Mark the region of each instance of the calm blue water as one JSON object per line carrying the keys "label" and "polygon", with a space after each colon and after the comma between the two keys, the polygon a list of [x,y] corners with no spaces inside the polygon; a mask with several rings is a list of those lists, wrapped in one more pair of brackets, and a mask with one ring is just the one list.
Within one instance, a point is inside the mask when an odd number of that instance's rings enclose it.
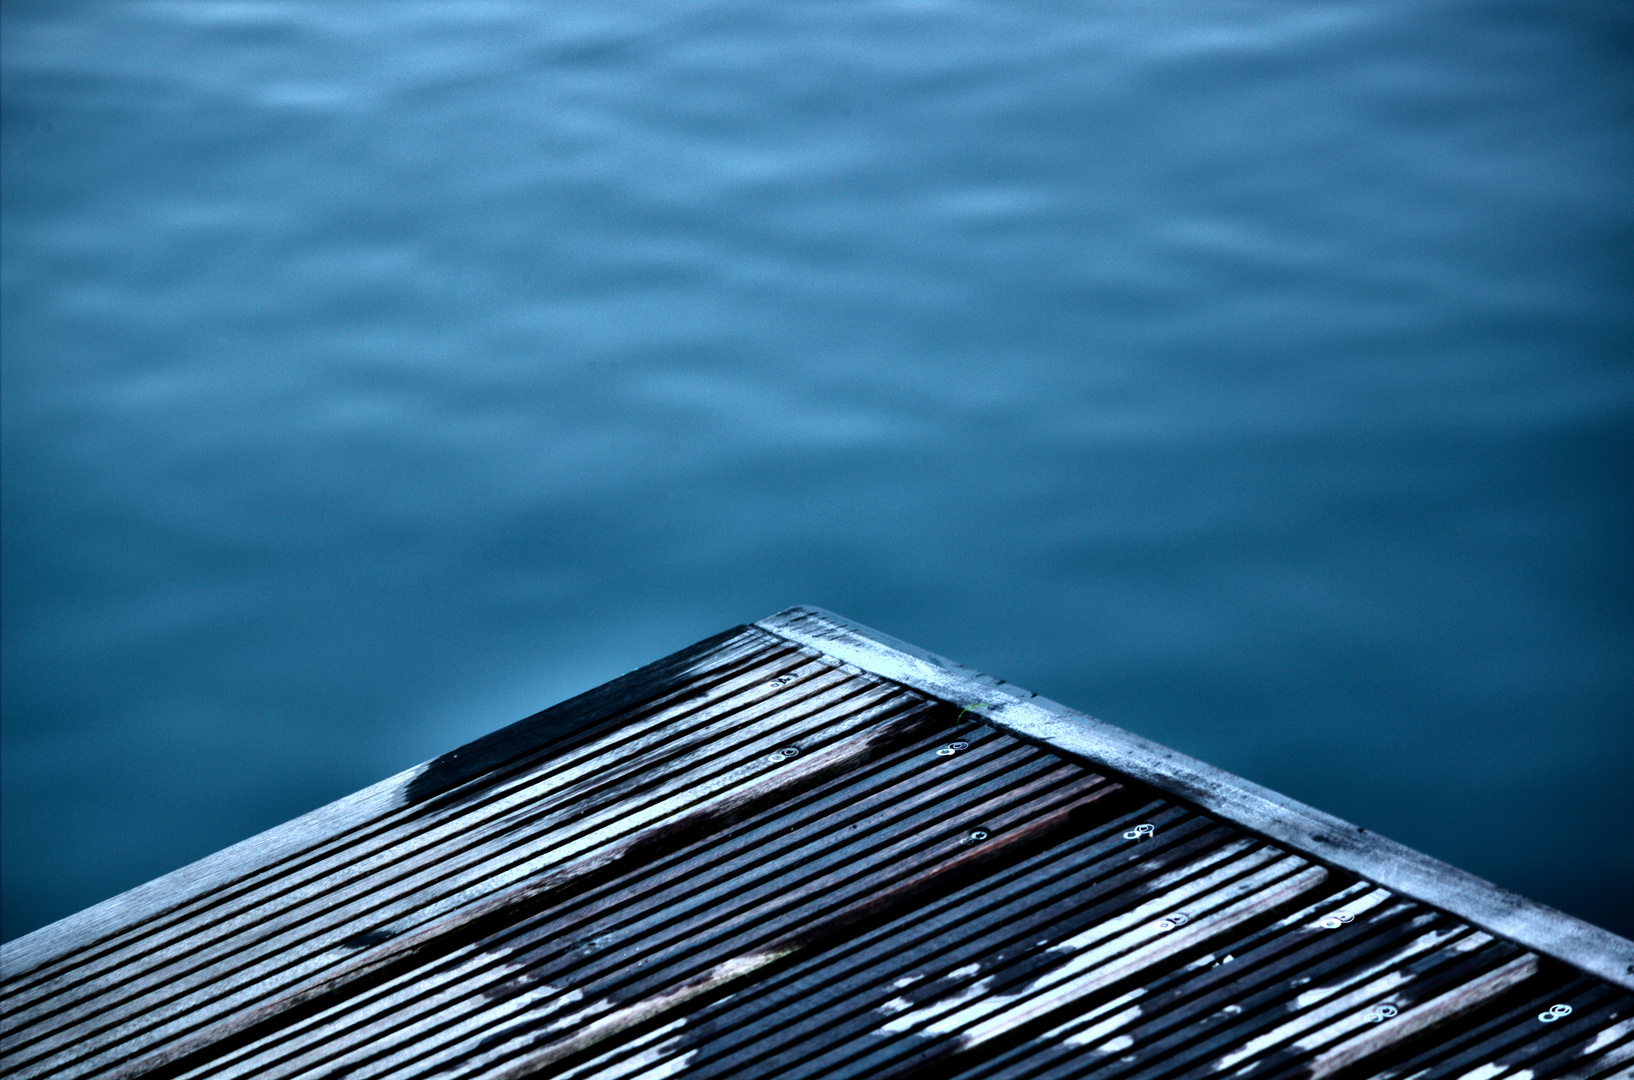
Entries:
{"label": "calm blue water", "polygon": [[18,935],[738,622],[814,602],[1141,732],[1622,933],[1634,933],[1634,138],[1634,21],[1597,2],[1005,3],[7,3],[3,22],[4,936]]}

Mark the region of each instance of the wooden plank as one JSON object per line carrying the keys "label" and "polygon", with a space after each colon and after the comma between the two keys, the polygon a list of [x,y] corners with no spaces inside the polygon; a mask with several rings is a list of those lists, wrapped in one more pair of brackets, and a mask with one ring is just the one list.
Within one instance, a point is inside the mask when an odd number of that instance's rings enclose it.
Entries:
{"label": "wooden plank", "polygon": [[[808,796],[804,808],[782,810],[775,827],[751,828],[708,846],[706,853],[667,867],[655,864],[642,870],[643,878],[612,893],[609,885],[575,900],[559,914],[510,940],[505,964],[530,963],[530,981],[557,981],[540,963],[562,956],[571,961],[574,986],[606,967],[607,943],[588,956],[572,943],[586,936],[641,940],[645,954],[644,966],[651,971],[655,949],[679,936],[692,951],[704,940],[697,925],[677,923],[678,894],[689,908],[715,903],[707,933],[719,933],[726,910],[742,911],[742,896],[749,892],[792,900],[809,892],[823,893],[840,885],[839,879],[813,883],[813,875],[830,867],[844,867],[842,878],[853,880],[881,862],[882,856],[848,844],[833,846],[832,835],[842,830],[866,839],[911,827],[927,813],[946,814],[947,798],[1024,794],[1027,785],[1061,772],[1061,762],[1044,759],[1024,745],[989,738],[989,746],[1002,752],[983,756],[979,745],[959,761],[963,768],[954,788],[915,762],[877,774],[892,782],[873,790],[849,776],[825,797]],[[394,993],[351,1005],[331,1022],[282,1034],[281,1038],[317,1042],[327,1055],[375,1038],[359,1019],[391,1010],[399,1027],[430,1010],[439,1024],[466,1014],[453,998],[422,999],[473,973],[463,969],[430,974]],[[616,935],[585,929],[588,922],[604,918],[609,907],[617,908],[619,927]],[[543,945],[523,948],[523,941],[538,941]]]}
{"label": "wooden plank", "polygon": [[[684,983],[739,956],[765,949],[764,936],[778,925],[831,926],[842,899],[861,895],[877,903],[879,884],[924,873],[920,865],[940,875],[973,851],[954,845],[951,865],[947,848],[924,842],[945,839],[948,814],[986,813],[1001,833],[984,851],[984,858],[999,857],[1008,843],[1025,842],[1029,835],[1021,828],[1006,828],[1007,817],[998,804],[1026,805],[1028,815],[1047,811],[1061,799],[1075,799],[1073,783],[1049,787],[1006,784],[1001,774],[975,786],[948,772],[937,786],[950,795],[959,792],[955,803],[944,797],[906,806],[897,796],[904,785],[922,788],[926,759],[942,764],[922,746],[920,759],[895,788],[880,789],[868,803],[855,807],[863,815],[838,831],[856,838],[816,859],[796,854],[763,861],[760,881],[738,875],[745,852],[720,868],[737,884],[740,896],[723,910],[709,891],[701,891],[692,873],[665,872],[671,923],[674,910],[705,903],[712,913],[704,924],[690,921],[661,930],[650,912],[628,912],[625,895],[593,904],[597,918],[618,918],[621,938],[640,943],[644,974],[636,984],[619,974],[628,958],[611,965],[581,962],[575,954],[563,956],[561,971],[539,966],[531,940],[547,944],[543,959],[563,955],[559,945],[573,926],[553,919],[509,946],[506,964],[529,963],[530,978],[553,984],[555,996],[597,998],[612,989],[646,1002],[631,1018],[664,1003],[647,995],[658,988]],[[817,799],[802,814],[812,815],[804,842],[823,849],[836,832],[832,807]],[[299,1038],[332,1053],[331,1028],[302,1033]],[[366,1076],[393,1061],[379,1060],[371,1064],[346,1064],[349,1075]],[[1105,782],[1071,765],[1067,779],[1081,778],[1098,791],[1108,790]],[[781,807],[767,827],[783,836],[789,828],[789,811]],[[276,1075],[264,1059],[243,1065],[249,1075]],[[1062,762],[1035,761],[1045,776],[1062,773]],[[662,974],[665,954],[684,961],[684,969]],[[769,836],[731,839],[726,847],[763,843]],[[401,1056],[422,1054],[424,1043],[409,1041]],[[446,1050],[463,1062],[471,1060],[469,1046]],[[616,975],[619,981],[604,988],[597,980]],[[446,999],[428,1004],[436,1011],[448,1003]],[[1036,760],[1036,752],[1010,744]],[[310,1056],[295,1064],[312,1066]],[[980,765],[974,752],[968,761]]]}
{"label": "wooden plank", "polygon": [[[731,1070],[754,1060],[763,1072],[776,1072],[788,1062],[765,1056],[798,1043],[827,1045],[872,1035],[894,1010],[890,1003],[907,991],[918,1000],[929,990],[959,982],[959,972],[979,963],[993,951],[1027,950],[1072,913],[1088,924],[1116,916],[1141,898],[1205,869],[1242,847],[1231,847],[1235,835],[1174,810],[1147,808],[1137,814],[1166,824],[1164,846],[1139,850],[1117,836],[1128,820],[1113,819],[1109,837],[1090,834],[1087,845],[1065,844],[1051,851],[1049,862],[1031,861],[915,913],[911,920],[865,935],[825,957],[822,964],[766,982],[755,996],[733,1003],[717,1016],[703,1014],[694,1025],[704,1043],[688,1043]],[[696,1063],[701,1075],[711,1074],[711,1066]],[[809,1055],[810,1049],[795,1050],[795,1061]]]}
{"label": "wooden plank", "polygon": [[[258,872],[249,884],[215,893],[130,933],[122,948],[85,949],[72,965],[53,975],[33,974],[6,985],[7,1020],[0,1027],[5,1032],[18,1020],[33,1021],[26,1008],[34,1001],[51,996],[60,1007],[66,993],[106,971],[129,969],[132,964],[183,939],[194,949],[246,930],[255,930],[300,904],[327,898],[348,878],[368,878],[371,891],[378,891],[383,882],[369,875],[378,866],[410,862],[428,845],[453,837],[462,841],[494,820],[504,826],[517,806],[553,797],[559,805],[575,796],[564,788],[585,774],[624,775],[632,768],[631,759],[660,742],[678,746],[694,745],[698,723],[716,718],[722,709],[764,704],[773,691],[764,687],[764,678],[776,676],[780,690],[834,684],[849,678],[825,665],[807,662],[799,665],[763,664],[700,693],[696,684],[683,692],[680,705],[659,700],[652,714],[575,750],[558,753],[542,767],[491,779],[483,804],[466,803],[459,813],[450,808],[402,807],[368,827],[340,834],[294,863],[288,860]],[[791,656],[787,650],[770,650],[774,657]],[[829,677],[816,683],[806,681],[819,674]]]}
{"label": "wooden plank", "polygon": [[[1595,979],[1571,973],[1538,976],[1532,995],[1482,1022],[1442,1033],[1432,1046],[1373,1076],[1372,1080],[1403,1080],[1409,1076],[1430,1080],[1474,1074],[1496,1078],[1570,1045],[1580,1050],[1598,1041],[1602,1033],[1631,1011],[1634,999]],[[1550,1020],[1546,1028],[1540,1019],[1550,1008],[1569,1002],[1574,1011],[1563,1021]]]}
{"label": "wooden plank", "polygon": [[[767,719],[733,729],[726,759],[710,758],[705,749],[676,756],[680,772],[669,787],[643,781],[635,798],[569,809],[563,830],[533,839],[520,856],[511,853],[519,838],[506,837],[506,851],[474,864],[458,865],[456,874],[435,863],[398,879],[410,884],[437,882],[438,892],[411,891],[380,901],[367,878],[336,892],[356,902],[346,910],[332,907],[322,920],[296,920],[292,925],[274,924],[256,935],[252,948],[230,954],[231,969],[189,956],[191,974],[178,979],[170,968],[153,971],[143,979],[159,997],[132,998],[123,1014],[94,1008],[72,1018],[78,1026],[60,1027],[34,1051],[38,1067],[56,1071],[94,1068],[115,1057],[134,1058],[142,1048],[189,1037],[209,1023],[233,1025],[255,1021],[274,1003],[308,999],[313,985],[326,985],[333,972],[355,972],[396,954],[427,934],[440,934],[447,917],[465,918],[517,902],[516,886],[558,865],[571,876],[595,869],[636,843],[642,829],[756,788],[774,792],[833,765],[824,746],[840,746],[841,755],[870,752],[867,739],[850,747],[851,729],[880,723],[912,701],[886,688],[835,686],[798,705],[775,724]],[[394,918],[392,939],[361,950],[340,948],[342,942],[362,928]],[[791,765],[774,764],[768,754],[796,733],[804,735],[815,752]],[[85,1057],[83,1039],[89,1031],[109,1046],[101,1056]],[[560,877],[546,877],[534,888],[558,888]],[[356,918],[361,906],[371,921],[360,927]],[[628,795],[628,785],[614,784],[614,796]]]}
{"label": "wooden plank", "polygon": [[1374,1017],[1384,1015],[1377,1011],[1382,1003],[1396,1010],[1385,1020],[1366,1019],[1355,1025],[1360,1030],[1335,1046],[1324,1050],[1308,1063],[1299,1067],[1300,1074],[1314,1080],[1322,1080],[1406,1040],[1424,1030],[1470,1011],[1536,973],[1539,961],[1535,954],[1525,953],[1495,970],[1465,981],[1425,1001],[1414,1004],[1394,996],[1374,1005]]}
{"label": "wooden plank", "polygon": [[821,609],[795,606],[756,624],[764,629],[865,670],[976,711],[991,722],[1022,737],[1046,743],[1191,802],[1247,828],[1459,916],[1544,955],[1555,957],[1625,988],[1634,989],[1634,942],[1535,902],[1371,832],[1139,736]]}
{"label": "wooden plank", "polygon": [[[690,855],[685,851],[648,865],[634,882],[616,881],[581,895],[542,922],[532,919],[526,934],[552,945],[530,963],[553,956],[586,957],[583,938],[599,942],[590,957],[605,953],[615,939],[639,938],[652,949],[666,921],[675,923],[675,881],[685,882],[686,905],[699,905],[705,890],[767,890],[769,880],[791,861],[808,870],[820,865],[805,848],[841,830],[869,834],[894,825],[952,791],[988,791],[1008,776],[1024,778],[1057,765],[1008,740],[991,739],[992,756],[973,748],[953,788],[901,752],[887,757],[882,768],[871,768],[875,784],[863,783],[863,798],[852,798],[855,781],[829,781],[764,826],[745,828]],[[441,1021],[464,1017],[461,1000],[445,991],[476,974],[463,963],[439,971],[423,972],[413,982],[364,996],[329,1015],[282,1031],[279,1042],[311,1042],[330,1055],[374,1041],[373,1018],[391,1011],[400,1027],[428,1009]],[[512,936],[506,960],[490,959],[491,966],[516,966],[516,936]],[[619,923],[617,936],[597,926],[607,918],[614,909]],[[854,858],[846,850],[832,850],[826,860]],[[261,1075],[267,1066],[261,1063],[251,1075]]]}
{"label": "wooden plank", "polygon": [[[778,767],[764,755],[776,746],[807,735],[822,740],[844,737],[850,725],[865,725],[877,717],[861,704],[891,700],[893,710],[917,700],[863,678],[832,672],[815,680],[816,694],[793,691],[784,708],[747,721],[743,710],[715,731],[748,760],[710,780],[721,760],[719,739],[669,754],[666,766],[680,770],[679,779],[662,772],[632,782],[630,774],[641,770],[639,758],[626,762],[598,805],[568,805],[569,830],[552,840],[518,829],[503,835],[498,854],[480,845],[466,849],[461,860],[419,860],[384,881],[380,875],[359,877],[321,893],[318,915],[306,910],[264,918],[242,936],[200,951],[166,957],[163,964],[75,1008],[62,1009],[16,1048],[48,1069],[62,1069],[80,1053],[87,1034],[100,1035],[127,1054],[153,1041],[169,1039],[210,1021],[211,1013],[248,1007],[283,988],[350,960],[357,952],[343,943],[398,916],[409,915],[410,924],[392,927],[400,935],[438,916],[439,912],[470,903],[591,844],[611,842],[654,815],[661,816]],[[547,850],[518,864],[509,852],[524,844]],[[682,795],[662,796],[665,775]],[[420,883],[437,885],[434,894],[409,888]],[[128,1019],[109,1007],[125,1002]],[[395,899],[387,889],[393,879],[399,882]],[[40,1057],[58,1048],[68,1056]],[[359,926],[360,914],[372,920]],[[637,802],[627,800],[633,787]]]}
{"label": "wooden plank", "polygon": [[332,836],[367,823],[381,815],[469,777],[479,765],[492,762],[514,748],[535,746],[599,721],[646,698],[666,692],[735,657],[767,646],[768,640],[752,627],[739,625],[543,711],[423,765],[418,766],[31,933],[0,946],[0,978],[10,980],[161,915],[194,898],[229,885],[274,862],[299,854]]}
{"label": "wooden plank", "polygon": [[[6,979],[1,1027],[7,1076],[161,1080],[346,1076],[351,1080],[558,1075],[588,1078],[775,1075],[781,1080],[941,1076],[972,1080],[1068,1080],[1093,1067],[1097,1080],[1283,1079],[1291,1069],[1353,1072],[1387,1052],[1426,1068],[1480,1068],[1510,1054],[1595,1076],[1620,1069],[1629,995],[1331,858],[1296,805],[1284,825],[1305,847],[1235,815],[1260,795],[1201,773],[1165,792],[1140,777],[1181,775],[1198,763],[1159,755],[1014,688],[861,634],[823,614],[796,610],[686,650],[647,673],[430,762],[391,803],[340,823],[117,931],[89,936]],[[1524,1010],[1568,989],[1575,996],[1547,1023]],[[1113,744],[1110,766],[1086,751]],[[1447,1053],[1424,1057],[1444,1032]],[[1214,804],[1193,797],[1207,779]]]}
{"label": "wooden plank", "polygon": [[[784,989],[768,987],[754,998],[730,1005],[716,1019],[699,1018],[700,1040],[686,1045],[699,1051],[688,1072],[698,1076],[731,1075],[751,1065],[757,1072],[782,1076],[871,1074],[884,1060],[852,1058],[889,1037],[900,1055],[931,1026],[963,1007],[1006,1007],[1001,985],[985,986],[972,998],[973,986],[1005,967],[995,959],[1014,955],[1025,979],[1065,965],[1060,960],[1038,968],[1049,956],[1084,958],[1086,967],[1125,958],[1156,939],[1160,947],[1191,947],[1193,939],[1156,928],[1157,915],[1202,896],[1206,905],[1209,888],[1234,879],[1246,892],[1258,885],[1243,878],[1280,858],[1272,849],[1245,847],[1228,833],[1182,832],[1186,842],[1172,849],[1160,875],[1151,876],[1151,854],[1106,877],[1106,865],[1097,859],[1061,881],[1059,889],[1030,890],[1031,873],[1018,877],[1014,892],[994,881],[951,900],[945,922],[925,912],[879,933],[885,937],[842,960],[830,959]],[[997,890],[1007,902],[984,913],[971,904]],[[1085,929],[1083,935],[1059,937],[1064,916]],[[701,1034],[705,1029],[719,1032],[718,1039]],[[1027,904],[1046,902],[1026,913]]]}

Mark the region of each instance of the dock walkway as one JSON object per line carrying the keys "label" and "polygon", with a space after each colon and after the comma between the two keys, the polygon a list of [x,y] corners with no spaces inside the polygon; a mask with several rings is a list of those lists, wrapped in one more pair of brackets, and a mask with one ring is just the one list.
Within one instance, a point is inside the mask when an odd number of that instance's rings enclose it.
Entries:
{"label": "dock walkway", "polygon": [[1634,944],[1145,739],[818,609],[798,608],[726,632],[0,948],[0,1076],[24,1078],[567,1078],[1083,1078],[1320,1077],[1607,1080],[1634,1074]]}

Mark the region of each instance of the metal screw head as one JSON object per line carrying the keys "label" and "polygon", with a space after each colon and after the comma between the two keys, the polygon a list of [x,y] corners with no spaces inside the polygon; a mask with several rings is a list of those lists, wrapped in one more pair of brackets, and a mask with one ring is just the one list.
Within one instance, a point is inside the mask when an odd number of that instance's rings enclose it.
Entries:
{"label": "metal screw head", "polygon": [[1396,1006],[1388,1004],[1381,1004],[1374,1007],[1373,1013],[1369,1018],[1370,1022],[1379,1023],[1398,1015],[1399,1010]]}
{"label": "metal screw head", "polygon": [[1335,912],[1319,921],[1318,926],[1324,929],[1337,929],[1354,921],[1354,914],[1347,912]]}
{"label": "metal screw head", "polygon": [[943,747],[936,750],[935,752],[937,756],[952,756],[956,752],[949,747]]}
{"label": "metal screw head", "polygon": [[1189,916],[1184,913],[1175,913],[1170,916],[1160,920],[1157,924],[1158,929],[1165,931],[1173,930],[1189,922]]}
{"label": "metal screw head", "polygon": [[989,838],[990,834],[988,830],[979,828],[971,831],[969,835],[971,839],[978,842]]}
{"label": "metal screw head", "polygon": [[949,744],[949,749],[955,751],[959,751],[967,749],[969,747],[969,743],[965,741],[954,741]]}
{"label": "metal screw head", "polygon": [[775,752],[768,757],[768,761],[775,764],[798,756],[800,752],[799,748],[795,747],[785,747]]}
{"label": "metal screw head", "polygon": [[1138,840],[1143,839],[1151,835],[1155,830],[1154,826],[1148,823],[1142,823],[1123,833],[1124,838],[1130,840]]}
{"label": "metal screw head", "polygon": [[1545,1012],[1539,1014],[1538,1019],[1542,1022],[1549,1023],[1562,1019],[1573,1011],[1571,1006],[1566,1004],[1554,1004]]}

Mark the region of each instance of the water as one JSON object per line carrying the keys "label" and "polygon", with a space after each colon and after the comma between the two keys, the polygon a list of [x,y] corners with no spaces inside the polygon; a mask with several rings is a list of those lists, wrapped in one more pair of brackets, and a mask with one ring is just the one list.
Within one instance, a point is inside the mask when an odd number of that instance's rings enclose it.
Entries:
{"label": "water", "polygon": [[1629,557],[1634,421],[1630,20],[1607,4],[1363,2],[1318,4],[714,3],[380,5],[312,3],[7,4],[4,17],[4,936],[30,930],[705,636],[796,603],[816,603],[1121,724],[1620,932],[1634,934],[1634,570]]}

